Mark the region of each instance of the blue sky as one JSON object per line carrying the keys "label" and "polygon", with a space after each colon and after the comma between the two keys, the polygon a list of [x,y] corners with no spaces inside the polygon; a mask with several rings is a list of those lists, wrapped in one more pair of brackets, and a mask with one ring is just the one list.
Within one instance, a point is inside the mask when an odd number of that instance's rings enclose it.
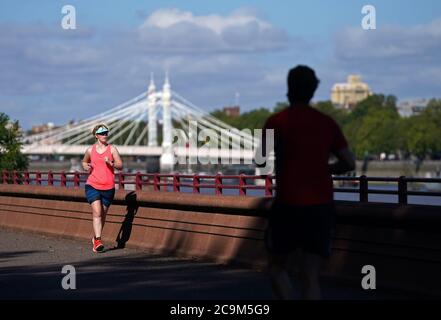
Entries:
{"label": "blue sky", "polygon": [[438,17],[441,11],[441,2],[436,0],[425,1],[407,0],[370,1],[362,0],[342,0],[338,1],[310,0],[292,1],[294,0],[254,1],[233,0],[213,1],[200,0],[152,1],[132,0],[128,1],[114,0],[99,0],[89,1],[79,0],[62,1],[52,0],[26,1],[2,0],[0,6],[0,20],[23,23],[35,22],[50,23],[58,23],[60,19],[60,9],[63,5],[70,4],[75,6],[82,21],[89,26],[104,27],[108,24],[116,24],[122,26],[137,26],[139,22],[139,13],[145,14],[163,8],[178,8],[190,11],[197,15],[215,14],[226,15],[239,8],[249,8],[254,9],[274,25],[292,31],[300,29],[307,25],[309,30],[302,30],[302,34],[320,34],[328,32],[330,27],[341,25],[354,25],[360,23],[359,15],[361,7],[366,4],[373,4],[378,11],[380,23],[396,23],[404,26],[408,26],[429,21]]}
{"label": "blue sky", "polygon": [[[285,100],[285,77],[289,68],[298,64],[308,64],[315,69],[321,81],[315,100],[328,99],[332,83],[345,81],[348,73],[359,73],[375,92],[396,95],[399,99],[441,97],[441,1],[431,0],[420,1],[400,0],[377,1],[321,0],[295,1],[229,1],[18,1],[1,0],[0,8],[0,110],[20,121],[25,128],[49,121],[61,124],[73,119],[79,120],[103,111],[131,98],[147,88],[150,72],[155,72],[156,86],[161,86],[165,70],[169,68],[173,89],[191,101],[208,111],[233,103],[235,92],[239,92],[242,111],[263,106],[270,108],[277,102]],[[77,30],[62,30],[60,26],[62,5],[70,4],[76,7]],[[377,13],[377,30],[362,30],[360,24],[362,18],[361,9],[366,4],[374,5]]]}

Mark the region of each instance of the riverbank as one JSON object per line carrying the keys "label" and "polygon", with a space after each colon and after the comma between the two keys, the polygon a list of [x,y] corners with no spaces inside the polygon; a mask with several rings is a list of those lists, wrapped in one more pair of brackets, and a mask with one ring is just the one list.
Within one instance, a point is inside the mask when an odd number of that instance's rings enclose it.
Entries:
{"label": "riverbank", "polygon": [[[364,174],[370,177],[377,176],[388,176],[395,177],[399,176],[418,177],[435,177],[441,169],[441,161],[424,161],[420,166],[419,170],[417,171],[417,167],[414,161],[370,161],[368,164],[367,170]],[[357,161],[357,175],[363,174],[361,169],[363,165],[363,161]]]}

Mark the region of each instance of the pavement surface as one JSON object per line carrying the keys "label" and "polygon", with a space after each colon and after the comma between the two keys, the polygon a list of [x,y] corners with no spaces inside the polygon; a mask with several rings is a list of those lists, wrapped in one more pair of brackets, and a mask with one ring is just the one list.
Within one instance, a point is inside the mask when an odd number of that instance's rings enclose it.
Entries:
{"label": "pavement surface", "polygon": [[[198,300],[271,300],[275,298],[272,293],[269,279],[266,273],[252,270],[216,264],[211,262],[160,255],[154,255],[144,250],[135,248],[109,249],[103,253],[92,253],[90,242],[15,230],[0,227],[0,300],[19,299],[99,299]],[[406,299],[413,297],[401,293],[376,290],[365,291],[361,287],[353,287],[343,284],[332,282],[328,279],[322,281],[323,299],[342,300],[350,299],[363,300]],[[67,274],[61,272],[66,264],[75,267],[76,279],[76,290],[64,290],[62,286],[63,279]]]}

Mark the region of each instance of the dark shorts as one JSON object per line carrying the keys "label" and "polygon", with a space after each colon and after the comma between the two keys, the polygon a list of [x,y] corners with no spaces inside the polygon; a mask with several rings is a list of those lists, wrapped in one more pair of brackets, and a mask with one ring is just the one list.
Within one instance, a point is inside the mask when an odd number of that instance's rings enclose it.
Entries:
{"label": "dark shorts", "polygon": [[317,254],[326,258],[330,256],[331,250],[331,234],[334,228],[334,222],[335,216],[333,203],[307,206],[293,206],[278,203],[280,204],[274,204],[268,218],[268,226],[265,233],[265,242],[268,252],[275,254],[288,254],[298,248],[300,248],[307,252]]}
{"label": "dark shorts", "polygon": [[100,200],[103,205],[107,207],[109,207],[114,199],[115,189],[103,190],[98,190],[93,187],[90,185],[86,184],[85,187],[85,192],[87,200],[89,204],[97,200]]}

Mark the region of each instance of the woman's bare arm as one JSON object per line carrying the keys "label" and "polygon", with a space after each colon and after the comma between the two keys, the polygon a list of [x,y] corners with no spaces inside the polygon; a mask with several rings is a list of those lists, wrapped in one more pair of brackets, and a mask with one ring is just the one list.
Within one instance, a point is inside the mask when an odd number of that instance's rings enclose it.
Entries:
{"label": "woman's bare arm", "polygon": [[86,151],[82,161],[82,166],[85,171],[89,171],[92,167],[90,163],[91,158],[90,155],[91,148],[89,147]]}
{"label": "woman's bare arm", "polygon": [[122,170],[123,168],[123,163],[119,153],[116,147],[115,148],[113,145],[111,150],[114,161],[113,163],[113,167],[118,170]]}

